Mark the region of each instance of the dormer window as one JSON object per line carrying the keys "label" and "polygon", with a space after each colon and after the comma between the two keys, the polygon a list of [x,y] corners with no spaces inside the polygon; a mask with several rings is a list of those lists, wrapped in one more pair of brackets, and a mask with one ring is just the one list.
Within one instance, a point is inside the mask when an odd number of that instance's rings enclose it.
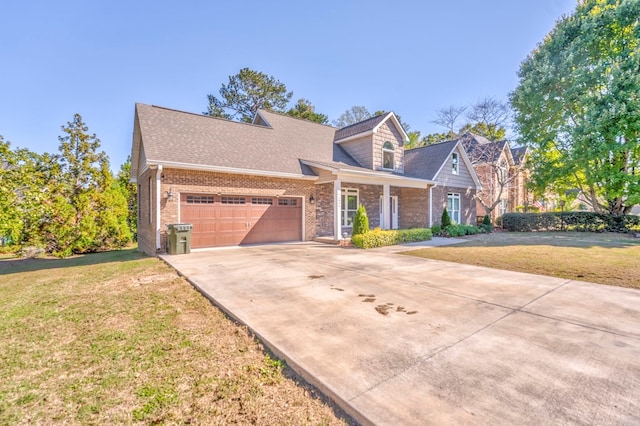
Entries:
{"label": "dormer window", "polygon": [[382,168],[388,170],[394,170],[395,160],[395,151],[392,143],[388,141],[383,144],[382,150]]}
{"label": "dormer window", "polygon": [[458,153],[452,153],[451,161],[452,163],[452,172],[454,175],[458,175],[459,169],[458,164]]}

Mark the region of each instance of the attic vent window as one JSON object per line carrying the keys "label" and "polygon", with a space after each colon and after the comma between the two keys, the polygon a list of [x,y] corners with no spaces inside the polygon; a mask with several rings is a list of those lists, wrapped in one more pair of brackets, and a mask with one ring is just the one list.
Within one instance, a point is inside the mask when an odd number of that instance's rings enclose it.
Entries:
{"label": "attic vent window", "polygon": [[452,173],[455,175],[457,175],[459,170],[458,163],[458,154],[456,153],[452,153],[452,159],[451,157],[452,165]]}
{"label": "attic vent window", "polygon": [[388,141],[383,144],[382,150],[382,168],[388,170],[393,170],[395,163],[395,151],[392,143]]}

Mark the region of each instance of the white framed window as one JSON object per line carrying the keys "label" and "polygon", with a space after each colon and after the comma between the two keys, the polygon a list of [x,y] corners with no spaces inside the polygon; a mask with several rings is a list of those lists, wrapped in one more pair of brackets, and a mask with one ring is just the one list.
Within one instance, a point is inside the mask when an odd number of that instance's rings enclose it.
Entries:
{"label": "white framed window", "polygon": [[393,144],[388,141],[383,144],[382,150],[382,168],[388,170],[394,170],[395,162],[395,150]]}
{"label": "white framed window", "polygon": [[506,199],[501,199],[499,204],[498,211],[499,216],[501,216],[508,212],[508,200]]}
{"label": "white framed window", "polygon": [[447,200],[447,209],[450,217],[452,221],[459,225],[460,221],[460,193],[448,193]]}
{"label": "white framed window", "polygon": [[359,193],[357,189],[350,189],[346,188],[341,190],[341,226],[346,227],[351,227],[353,224],[353,218],[357,210],[359,203]]}
{"label": "white framed window", "polygon": [[456,152],[452,153],[451,161],[452,167],[452,172],[454,175],[458,175],[459,173],[459,160],[458,153],[454,153]]}

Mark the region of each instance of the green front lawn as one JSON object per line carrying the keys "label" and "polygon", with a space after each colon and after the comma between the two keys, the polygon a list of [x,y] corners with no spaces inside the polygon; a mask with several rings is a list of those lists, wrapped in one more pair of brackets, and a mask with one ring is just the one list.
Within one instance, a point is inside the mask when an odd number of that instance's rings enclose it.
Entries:
{"label": "green front lawn", "polygon": [[310,389],[293,379],[281,362],[270,357],[243,327],[234,324],[164,263],[129,250],[123,250],[64,259],[0,259],[0,424],[112,424],[135,423],[254,424],[343,424],[330,407]]}
{"label": "green front lawn", "polygon": [[403,254],[427,258],[515,271],[525,272],[626,287],[640,288],[640,239],[624,234],[606,233],[552,232],[522,233],[497,232],[492,234],[483,234],[465,238],[466,242],[460,244],[409,251]]}

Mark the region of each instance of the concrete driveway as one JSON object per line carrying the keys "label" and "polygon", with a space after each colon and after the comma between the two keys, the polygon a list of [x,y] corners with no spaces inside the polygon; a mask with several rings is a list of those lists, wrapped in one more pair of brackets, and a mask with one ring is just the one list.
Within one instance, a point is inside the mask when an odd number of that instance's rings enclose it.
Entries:
{"label": "concrete driveway", "polygon": [[279,356],[306,379],[328,395],[359,422],[384,425],[415,424],[640,424],[640,291],[410,257],[383,250],[359,250],[313,243],[301,243],[221,249],[163,258],[236,319],[247,325]]}

